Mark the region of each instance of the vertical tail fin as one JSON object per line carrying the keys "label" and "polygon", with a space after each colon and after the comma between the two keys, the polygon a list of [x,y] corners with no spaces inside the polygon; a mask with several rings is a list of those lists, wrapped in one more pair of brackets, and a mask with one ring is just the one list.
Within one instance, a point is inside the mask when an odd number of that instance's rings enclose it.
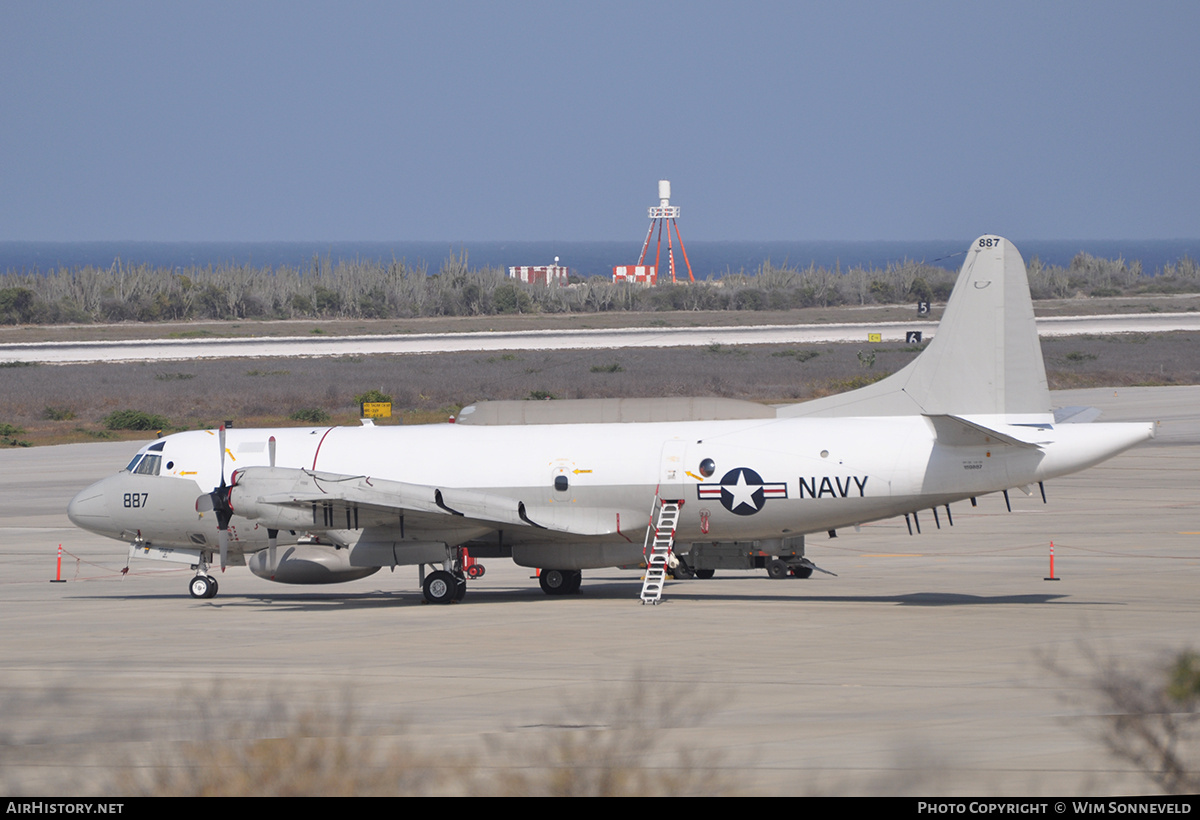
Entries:
{"label": "vertical tail fin", "polygon": [[1024,263],[1017,249],[1007,239],[987,234],[972,243],[934,338],[914,362],[886,379],[851,392],[778,409],[779,417],[815,416],[952,415],[1006,415],[1010,423],[1049,422],[1050,400]]}

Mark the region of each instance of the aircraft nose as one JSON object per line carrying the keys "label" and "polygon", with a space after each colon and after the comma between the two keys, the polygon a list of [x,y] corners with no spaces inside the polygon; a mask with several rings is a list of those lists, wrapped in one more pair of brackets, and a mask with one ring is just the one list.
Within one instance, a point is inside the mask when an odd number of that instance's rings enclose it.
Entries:
{"label": "aircraft nose", "polygon": [[80,528],[91,531],[103,531],[111,528],[111,517],[108,511],[104,482],[100,482],[90,486],[76,495],[68,505],[67,514],[71,522]]}

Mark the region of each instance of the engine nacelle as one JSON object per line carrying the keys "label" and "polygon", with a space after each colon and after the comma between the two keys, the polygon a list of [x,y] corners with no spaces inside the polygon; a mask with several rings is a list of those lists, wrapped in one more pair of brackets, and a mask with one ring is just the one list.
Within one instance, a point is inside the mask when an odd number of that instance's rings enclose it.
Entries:
{"label": "engine nacelle", "polygon": [[316,490],[312,477],[303,470],[288,468],[264,467],[251,467],[234,471],[228,497],[231,509],[237,515],[243,518],[260,521],[264,525],[279,529],[305,528],[314,525],[314,514],[311,508],[302,507],[298,508],[263,502],[263,496],[312,493]]}
{"label": "engine nacelle", "polygon": [[379,566],[367,567],[350,566],[349,550],[315,545],[296,545],[264,549],[247,558],[247,565],[256,576],[279,583],[306,585],[342,583],[370,576],[379,570]]}
{"label": "engine nacelle", "polygon": [[521,566],[573,570],[614,567],[638,566],[644,560],[642,543],[602,544],[515,544],[512,548],[512,557],[515,563]]}

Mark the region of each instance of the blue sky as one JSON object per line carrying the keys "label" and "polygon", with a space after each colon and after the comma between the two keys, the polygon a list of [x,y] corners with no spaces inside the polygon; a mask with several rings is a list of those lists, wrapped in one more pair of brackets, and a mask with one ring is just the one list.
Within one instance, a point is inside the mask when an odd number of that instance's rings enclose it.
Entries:
{"label": "blue sky", "polygon": [[671,179],[685,239],[938,239],[994,232],[1027,238],[1175,238],[1200,236],[1200,3],[1192,2],[504,2],[5,2],[0,5],[0,240],[641,240],[660,177]]}

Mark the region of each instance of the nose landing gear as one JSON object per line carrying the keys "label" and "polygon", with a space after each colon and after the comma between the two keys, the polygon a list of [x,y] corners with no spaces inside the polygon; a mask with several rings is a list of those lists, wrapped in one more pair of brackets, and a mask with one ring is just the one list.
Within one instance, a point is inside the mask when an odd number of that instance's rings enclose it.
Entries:
{"label": "nose landing gear", "polygon": [[199,599],[210,599],[216,596],[219,586],[217,580],[212,576],[201,573],[196,575],[191,581],[189,585],[189,592],[191,597]]}

